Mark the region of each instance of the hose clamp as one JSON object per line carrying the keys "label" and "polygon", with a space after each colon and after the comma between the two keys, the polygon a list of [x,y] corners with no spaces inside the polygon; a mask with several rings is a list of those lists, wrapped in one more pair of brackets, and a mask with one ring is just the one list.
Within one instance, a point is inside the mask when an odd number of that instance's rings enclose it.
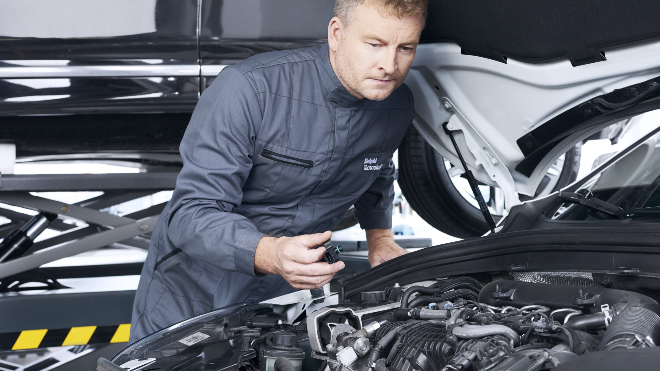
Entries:
{"label": "hose clamp", "polygon": [[604,314],[605,316],[605,322],[606,328],[608,328],[613,319],[611,310],[608,304],[602,304],[601,306],[601,310]]}

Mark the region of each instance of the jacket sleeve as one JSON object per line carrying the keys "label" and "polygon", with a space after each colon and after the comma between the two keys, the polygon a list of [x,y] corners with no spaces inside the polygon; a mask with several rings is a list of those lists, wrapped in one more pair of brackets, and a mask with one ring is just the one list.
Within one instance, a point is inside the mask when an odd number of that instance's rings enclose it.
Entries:
{"label": "jacket sleeve", "polygon": [[395,166],[391,158],[381,169],[378,176],[367,191],[361,195],[355,204],[357,212],[356,214],[362,229],[392,229],[392,212],[394,196],[394,188],[393,184],[396,172]]}
{"label": "jacket sleeve", "polygon": [[254,254],[259,240],[264,236],[250,220],[232,211],[242,203],[242,188],[253,165],[252,160],[255,139],[262,121],[262,115],[258,97],[250,82],[243,74],[232,67],[228,67],[220,73],[214,82],[202,95],[184,135],[180,148],[183,164],[171,201],[167,235],[172,243],[187,254],[224,270],[235,271],[254,276]]}

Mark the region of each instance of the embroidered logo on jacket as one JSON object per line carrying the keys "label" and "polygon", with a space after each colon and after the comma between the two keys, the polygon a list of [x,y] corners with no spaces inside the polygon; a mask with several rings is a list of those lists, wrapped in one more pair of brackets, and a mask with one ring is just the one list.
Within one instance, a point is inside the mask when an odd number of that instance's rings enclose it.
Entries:
{"label": "embroidered logo on jacket", "polygon": [[382,164],[373,165],[371,164],[376,164],[378,159],[376,158],[365,158],[364,165],[364,170],[367,171],[378,171],[382,168]]}

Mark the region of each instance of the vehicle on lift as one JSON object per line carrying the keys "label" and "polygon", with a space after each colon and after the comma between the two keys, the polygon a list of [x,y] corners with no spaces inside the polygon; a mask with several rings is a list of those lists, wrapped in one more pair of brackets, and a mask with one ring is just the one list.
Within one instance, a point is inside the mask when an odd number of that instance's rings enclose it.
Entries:
{"label": "vehicle on lift", "polygon": [[[438,192],[439,172],[466,174],[478,199],[478,181],[501,189],[508,214],[496,225],[488,223],[489,210],[483,199],[472,215],[496,233],[408,254],[340,283],[337,293],[318,298],[302,292],[260,303],[220,309],[165,329],[134,343],[109,361],[99,360],[99,370],[158,369],[362,370],[576,370],[653,369],[660,359],[657,347],[660,332],[658,215],[660,116],[655,112],[660,106],[659,43],[644,42],[658,34],[658,26],[644,14],[653,4],[637,7],[578,7],[579,16],[619,20],[590,33],[576,25],[575,6],[559,2],[544,11],[563,21],[561,33],[550,23],[541,25],[533,5],[517,3],[501,9],[502,4],[472,4],[433,1],[425,38],[439,41],[421,45],[407,82],[415,94],[415,125],[400,151],[400,180],[410,202],[431,223],[461,209],[437,206],[446,199]],[[605,160],[588,176],[538,200],[520,203],[519,194],[534,196],[552,164],[569,148],[613,124],[641,132],[641,138],[619,154]],[[505,22],[514,7],[522,22]]]}
{"label": "vehicle on lift", "polygon": [[[14,146],[18,162],[68,160],[127,161],[148,171],[176,170],[181,165],[177,149],[198,98],[224,67],[259,53],[323,44],[327,34],[326,21],[332,14],[333,1],[226,1],[164,0],[104,2],[41,1],[2,4],[0,38],[0,142]],[[533,15],[512,23],[505,17],[528,5],[509,3],[506,9],[489,9],[499,16],[492,17],[480,10],[462,22],[450,15],[467,11],[459,6],[431,0],[429,20],[408,84],[416,92],[416,123],[399,151],[400,182],[403,194],[419,214],[436,229],[461,238],[480,236],[488,230],[471,190],[464,185],[464,170],[440,125],[447,121],[457,130],[466,125],[473,129],[459,130],[458,140],[496,221],[520,200],[531,200],[561,189],[576,179],[580,156],[580,143],[600,135],[594,127],[554,147],[549,133],[566,133],[548,120],[589,97],[633,84],[654,67],[653,47],[633,49],[639,56],[616,52],[608,53],[614,47],[653,39],[658,33],[654,22],[639,21],[651,3],[641,2],[616,13],[603,10],[584,16],[612,26],[603,32],[568,31],[561,23],[532,27]],[[572,25],[581,24],[575,16],[553,8],[551,12]],[[352,226],[357,222],[351,211],[338,227]],[[613,140],[626,131],[622,129],[609,131]],[[584,64],[603,60],[607,49],[607,63]],[[21,16],[24,22],[11,22]]]}
{"label": "vehicle on lift", "polygon": [[[411,205],[430,224],[458,236],[478,236],[491,227],[481,212],[502,216],[492,235],[408,254],[341,283],[338,294],[316,299],[303,292],[264,303],[222,309],[177,325],[139,341],[99,367],[110,369],[293,369],[472,370],[606,369],[616,367],[652,368],[658,363],[658,271],[655,146],[657,125],[653,115],[637,116],[659,108],[660,26],[652,16],[657,6],[653,0],[616,1],[557,1],[540,8],[523,0],[492,4],[431,0],[428,22],[407,82],[415,96],[415,121],[399,152],[400,184]],[[223,67],[258,53],[321,44],[333,2],[185,0],[119,1],[99,12],[100,0],[81,3],[44,1],[26,11],[22,3],[3,3],[0,14],[0,139],[16,146],[17,162],[79,159],[132,161],[147,170],[177,170],[177,147],[198,96]],[[572,147],[615,123],[624,130],[652,131],[619,156],[610,159],[584,180],[573,183],[577,150]],[[471,173],[474,178],[473,196],[478,197],[478,185],[490,187],[489,198],[475,208],[454,184]],[[13,195],[9,203],[27,202],[37,210],[59,214],[57,222],[69,211],[83,218],[78,208],[64,209]],[[7,267],[31,266],[62,245],[38,254],[31,254],[0,264],[0,277]],[[96,214],[85,214],[89,223],[108,229],[134,219],[109,221]],[[35,20],[20,25],[5,20],[32,13]],[[19,178],[3,175],[3,187],[16,190]],[[521,195],[540,199],[520,205]],[[141,238],[134,230],[125,238]]]}
{"label": "vehicle on lift", "polygon": [[484,237],[437,246],[404,255],[343,282],[337,291],[316,295],[302,291],[256,304],[252,303],[216,310],[161,330],[130,345],[111,360],[100,359],[97,366],[100,371],[139,370],[352,370],[533,371],[554,369],[575,371],[618,370],[625,366],[637,369],[654,369],[660,360],[660,245],[658,241],[660,208],[660,110],[639,117],[654,129],[624,151],[609,159],[587,177],[548,197],[516,206],[502,223],[500,232]]}

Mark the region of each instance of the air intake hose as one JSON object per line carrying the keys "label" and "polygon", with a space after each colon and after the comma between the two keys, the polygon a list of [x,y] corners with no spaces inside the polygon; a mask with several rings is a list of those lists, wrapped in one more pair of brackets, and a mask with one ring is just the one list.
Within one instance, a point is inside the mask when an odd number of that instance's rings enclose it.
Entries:
{"label": "air intake hose", "polygon": [[656,304],[642,304],[626,307],[621,313],[614,317],[601,342],[599,347],[599,351],[618,349],[625,349],[649,347],[653,347],[658,345],[660,341],[660,306]]}

